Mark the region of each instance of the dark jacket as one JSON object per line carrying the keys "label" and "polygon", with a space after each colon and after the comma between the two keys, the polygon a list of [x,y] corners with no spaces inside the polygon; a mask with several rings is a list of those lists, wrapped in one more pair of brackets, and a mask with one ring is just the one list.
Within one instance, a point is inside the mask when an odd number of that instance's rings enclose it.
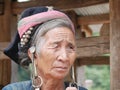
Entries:
{"label": "dark jacket", "polygon": [[[31,81],[22,81],[24,82],[19,82],[10,84],[4,87],[2,90],[32,90],[32,85]],[[80,87],[79,85],[79,90],[88,90],[83,87]],[[65,87],[68,87],[69,85],[70,84],[65,82]]]}

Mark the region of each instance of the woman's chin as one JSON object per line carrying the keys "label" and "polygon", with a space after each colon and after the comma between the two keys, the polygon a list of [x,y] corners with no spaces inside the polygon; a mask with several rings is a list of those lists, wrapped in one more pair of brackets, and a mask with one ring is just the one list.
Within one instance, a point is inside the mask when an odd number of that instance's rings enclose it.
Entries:
{"label": "woman's chin", "polygon": [[55,79],[63,79],[68,75],[68,71],[56,70],[52,70],[54,71],[50,71],[50,72],[46,74],[47,77]]}
{"label": "woman's chin", "polygon": [[53,78],[58,79],[64,79],[65,78],[67,74],[55,73],[57,74],[52,74]]}
{"label": "woman's chin", "polygon": [[54,79],[60,79],[58,80],[63,79],[66,77],[64,76],[54,76]]}

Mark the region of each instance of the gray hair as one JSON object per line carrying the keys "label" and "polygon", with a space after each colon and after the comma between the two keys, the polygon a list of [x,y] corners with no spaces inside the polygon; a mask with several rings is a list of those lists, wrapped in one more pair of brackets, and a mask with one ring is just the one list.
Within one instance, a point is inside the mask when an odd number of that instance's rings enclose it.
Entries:
{"label": "gray hair", "polygon": [[26,47],[28,48],[25,48],[19,52],[20,61],[21,65],[25,66],[26,64],[29,65],[30,61],[31,61],[29,57],[28,56],[28,52],[27,54],[28,49],[32,46],[35,46],[36,50],[36,54],[40,55],[40,52],[41,48],[44,44],[45,40],[44,35],[50,30],[57,27],[66,27],[70,29],[72,31],[73,31],[73,35],[74,33],[74,32],[72,29],[72,27],[70,23],[67,19],[55,19],[45,22],[36,29],[35,33],[32,37],[29,44],[31,44]]}

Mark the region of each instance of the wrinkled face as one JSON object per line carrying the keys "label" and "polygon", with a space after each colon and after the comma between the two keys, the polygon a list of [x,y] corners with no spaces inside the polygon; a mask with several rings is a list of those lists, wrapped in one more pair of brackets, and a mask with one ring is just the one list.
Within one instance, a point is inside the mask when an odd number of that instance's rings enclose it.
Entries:
{"label": "wrinkled face", "polygon": [[73,34],[71,30],[65,27],[59,27],[55,28],[49,31],[45,34],[45,38],[46,40],[42,48],[41,47],[40,55],[37,55],[36,59],[37,59],[36,61],[38,70],[40,75],[45,76],[45,78],[52,78],[63,79],[68,73],[70,69],[72,64],[73,64],[76,57],[76,53],[75,50],[76,48],[75,43],[75,39]]}

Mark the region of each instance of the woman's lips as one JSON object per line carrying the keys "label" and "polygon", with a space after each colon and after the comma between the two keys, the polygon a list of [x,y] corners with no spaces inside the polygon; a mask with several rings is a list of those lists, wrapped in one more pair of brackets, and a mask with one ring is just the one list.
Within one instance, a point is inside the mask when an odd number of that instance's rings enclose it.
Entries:
{"label": "woman's lips", "polygon": [[56,67],[54,68],[58,71],[65,71],[69,68],[65,67],[60,67],[62,66],[58,67]]}

